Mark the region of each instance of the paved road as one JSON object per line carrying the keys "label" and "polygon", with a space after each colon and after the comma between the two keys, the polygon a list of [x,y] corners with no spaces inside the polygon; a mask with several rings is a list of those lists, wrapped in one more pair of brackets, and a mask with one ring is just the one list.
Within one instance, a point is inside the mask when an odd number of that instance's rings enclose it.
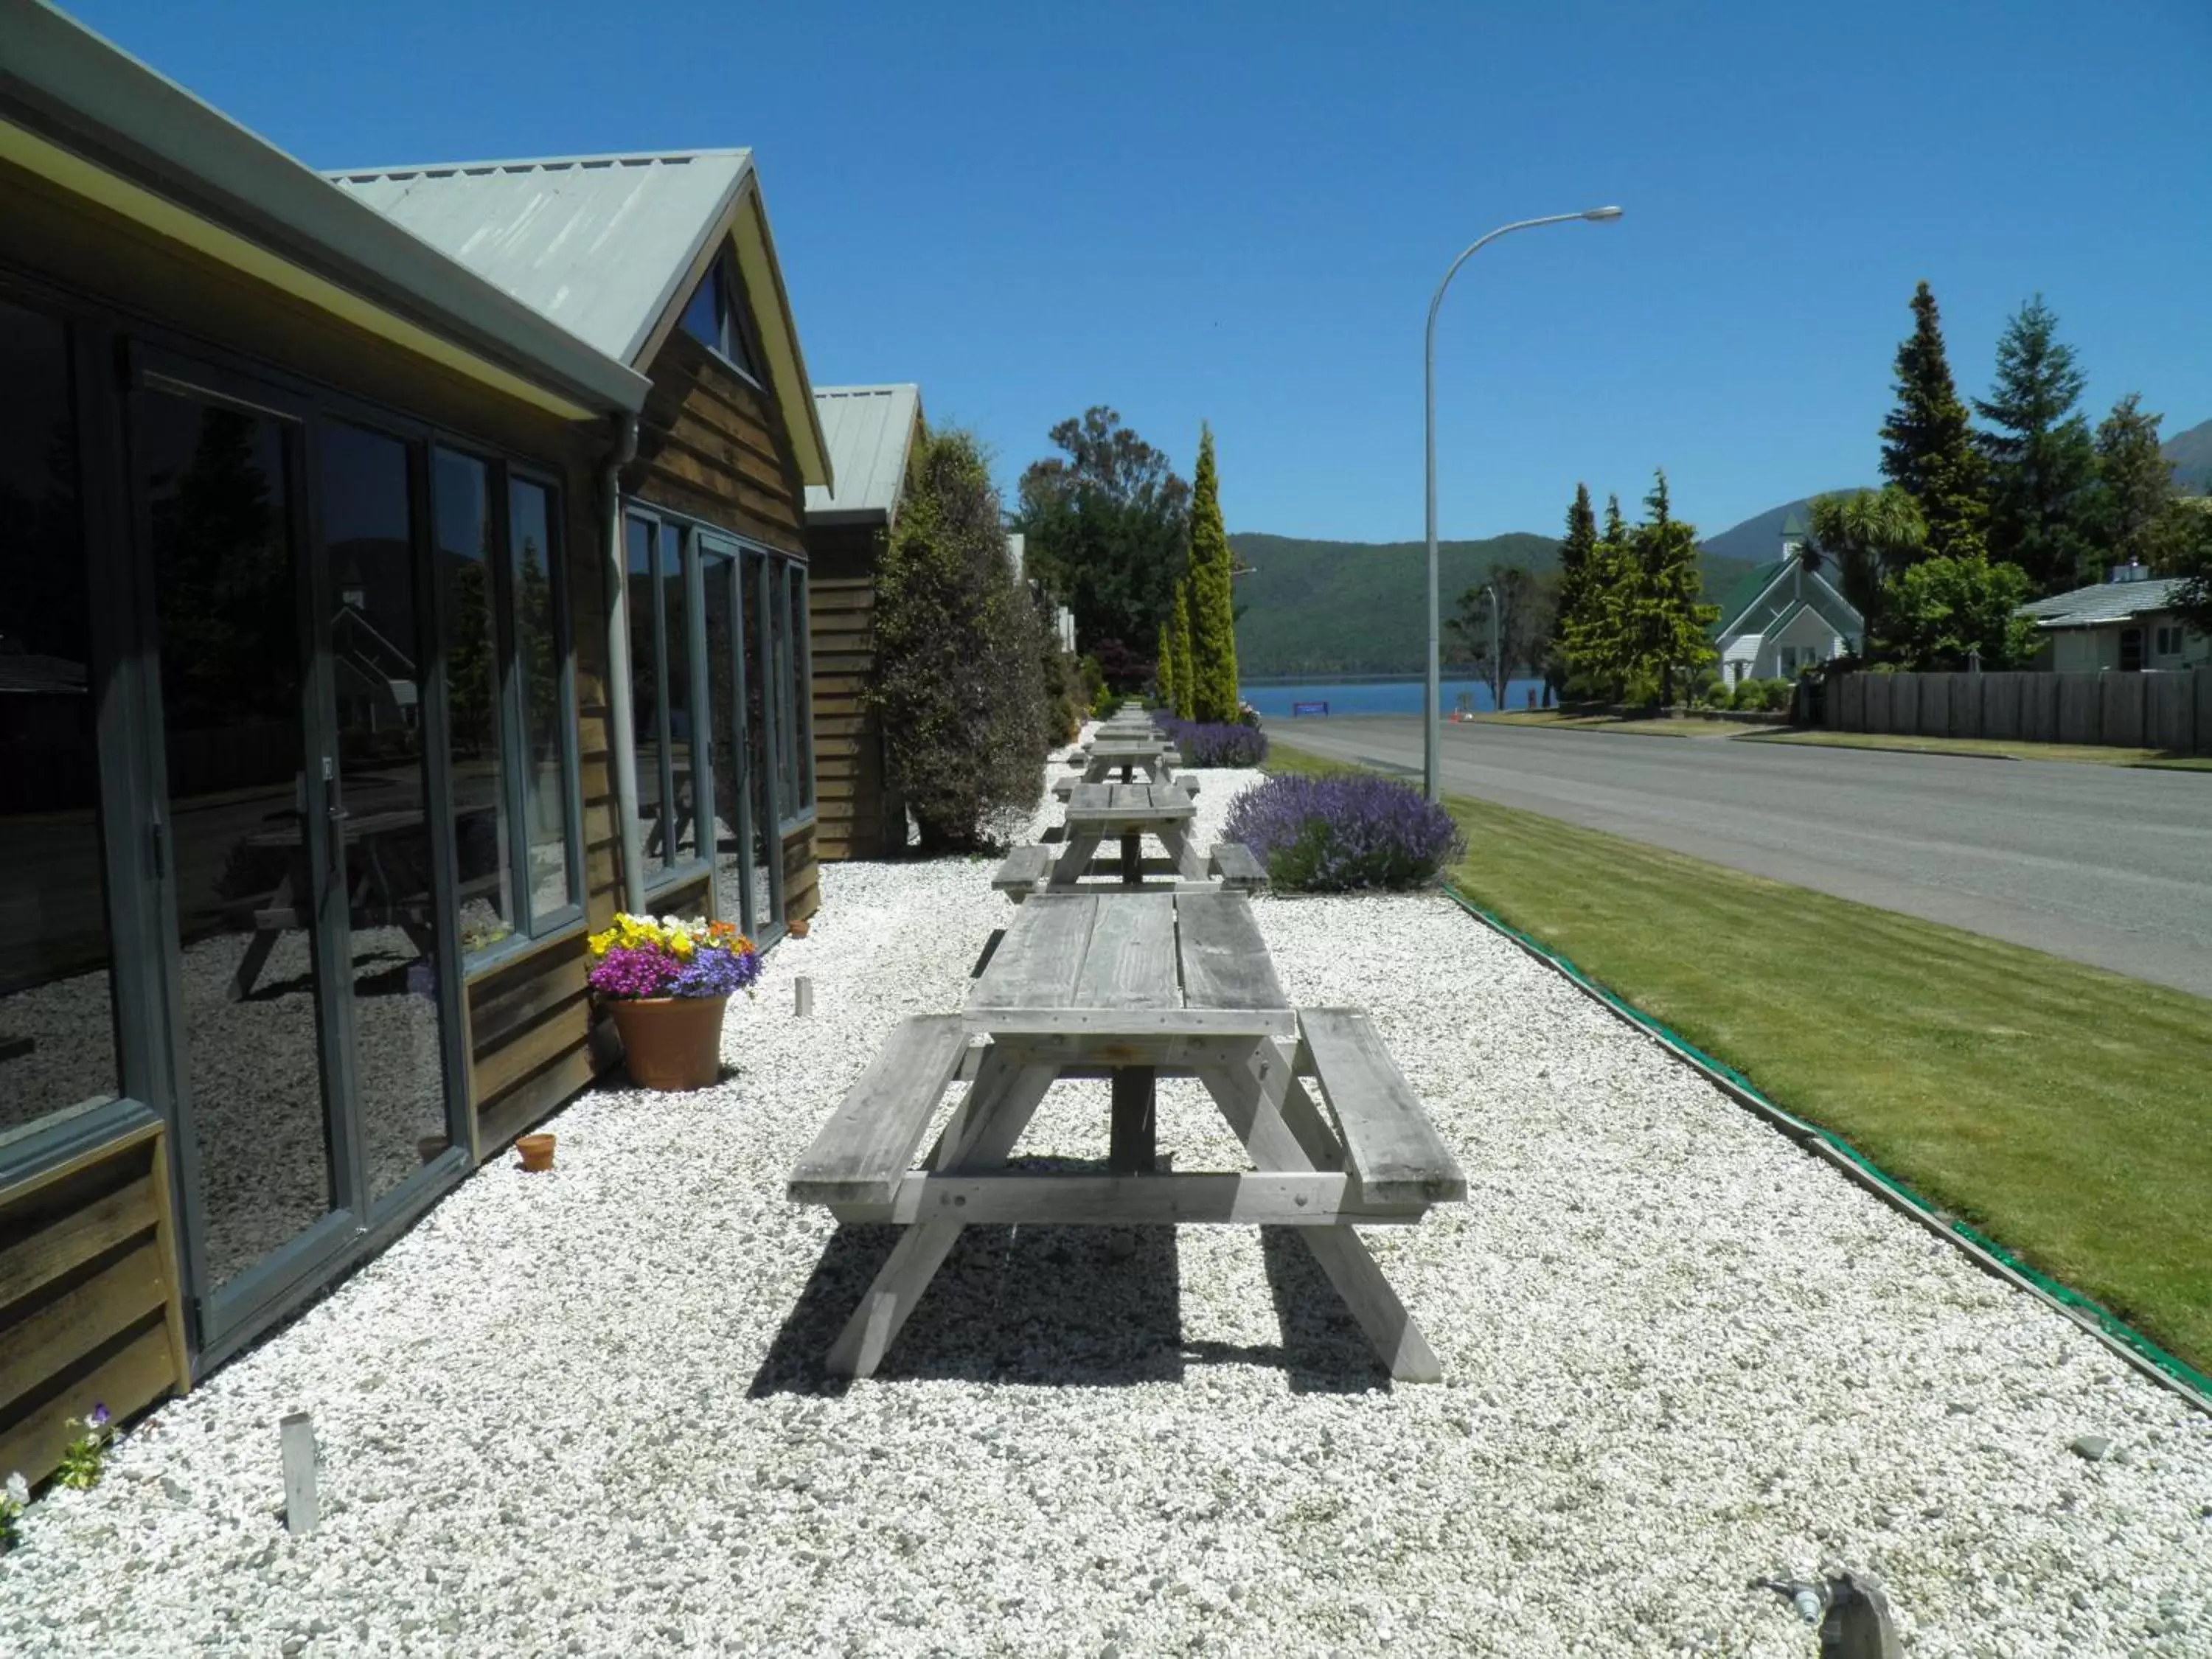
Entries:
{"label": "paved road", "polygon": [[[2212,998],[2212,774],[1917,755],[1726,740],[1534,730],[1447,722],[1442,743],[1446,789],[1555,817],[1783,881],[1942,922]],[[1419,771],[1420,722],[1396,717],[1271,723],[1272,733],[1310,752]]]}

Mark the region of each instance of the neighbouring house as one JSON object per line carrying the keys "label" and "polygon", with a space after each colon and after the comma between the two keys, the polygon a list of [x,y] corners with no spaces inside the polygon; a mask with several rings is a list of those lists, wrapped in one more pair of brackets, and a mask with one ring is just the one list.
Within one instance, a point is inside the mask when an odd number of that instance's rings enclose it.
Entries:
{"label": "neighbouring house", "polygon": [[816,845],[823,860],[880,858],[898,851],[907,842],[906,806],[889,781],[880,718],[867,706],[866,695],[874,669],[873,615],[878,565],[898,520],[924,419],[919,387],[912,384],[817,388],[814,398],[836,479],[835,486],[809,485],[805,500],[807,539],[812,562],[813,700],[819,800]]}
{"label": "neighbouring house", "polygon": [[2153,577],[2143,565],[2113,566],[2105,581],[2025,605],[2017,614],[2034,618],[2039,642],[2032,668],[2059,672],[2180,670],[2212,663],[2212,640],[2185,625],[2171,606],[2184,579]]}
{"label": "neighbouring house", "polygon": [[1863,618],[1830,580],[1817,558],[1807,556],[1805,526],[1794,512],[1783,526],[1779,557],[1745,575],[1720,602],[1721,616],[1710,631],[1722,680],[1731,686],[1747,678],[1791,678],[1802,670],[1857,650],[1863,636]]}
{"label": "neighbouring house", "polygon": [[394,1239],[480,1162],[589,1083],[614,1057],[585,987],[585,935],[623,907],[706,904],[769,934],[813,902],[803,486],[831,478],[750,161],[743,152],[350,175],[343,188],[293,160],[47,5],[0,0],[0,1466],[42,1479],[94,1402],[124,1418],[205,1374]]}

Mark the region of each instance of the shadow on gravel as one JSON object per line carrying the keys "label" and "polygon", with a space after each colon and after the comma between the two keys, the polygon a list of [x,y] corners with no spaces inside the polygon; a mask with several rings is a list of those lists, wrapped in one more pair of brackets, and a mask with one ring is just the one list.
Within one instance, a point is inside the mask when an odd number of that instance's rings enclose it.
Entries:
{"label": "shadow on gravel", "polygon": [[[953,1379],[1047,1387],[1105,1387],[1182,1380],[1188,1364],[1277,1365],[1287,1370],[1293,1392],[1350,1393],[1390,1386],[1390,1380],[1310,1255],[1288,1229],[1261,1229],[1266,1270],[1285,1335],[1279,1346],[1183,1341],[1180,1309],[1179,1257],[1175,1229],[988,1225],[967,1227],[877,1370],[877,1380]],[[842,1393],[848,1380],[827,1373],[823,1358],[896,1242],[897,1227],[850,1224],[836,1230],[750,1383],[749,1398],[789,1393]],[[1032,1170],[1104,1168],[1072,1160],[1021,1159],[1013,1167]]]}

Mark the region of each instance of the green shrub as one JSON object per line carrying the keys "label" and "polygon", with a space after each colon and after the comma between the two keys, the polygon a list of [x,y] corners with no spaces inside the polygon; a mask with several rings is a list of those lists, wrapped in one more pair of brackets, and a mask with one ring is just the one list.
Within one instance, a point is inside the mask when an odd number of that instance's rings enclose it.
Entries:
{"label": "green shrub", "polygon": [[1730,707],[1737,711],[1755,712],[1764,709],[1766,705],[1766,682],[1753,678],[1746,678],[1735,686]]}
{"label": "green shrub", "polygon": [[1124,699],[1122,694],[1115,691],[1109,686],[1101,684],[1091,700],[1090,709],[1091,717],[1103,720],[1115,713]]}
{"label": "green shrub", "polygon": [[981,446],[971,434],[953,429],[925,434],[915,459],[915,485],[878,569],[875,618],[877,664],[867,700],[883,718],[888,771],[919,823],[923,850],[969,851],[981,848],[1014,815],[1034,811],[1042,792],[1042,759],[1052,736],[1043,665],[1045,643],[1037,605],[1006,562],[1000,501]]}

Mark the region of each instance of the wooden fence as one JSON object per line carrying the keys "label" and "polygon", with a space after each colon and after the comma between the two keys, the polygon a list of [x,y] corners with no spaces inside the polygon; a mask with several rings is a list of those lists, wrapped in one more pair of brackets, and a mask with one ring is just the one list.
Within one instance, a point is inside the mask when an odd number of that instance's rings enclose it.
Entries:
{"label": "wooden fence", "polygon": [[1830,729],[1859,732],[2139,747],[2180,752],[2212,751],[2212,667],[2179,672],[1850,673],[1837,677],[1826,686],[1820,724]]}

